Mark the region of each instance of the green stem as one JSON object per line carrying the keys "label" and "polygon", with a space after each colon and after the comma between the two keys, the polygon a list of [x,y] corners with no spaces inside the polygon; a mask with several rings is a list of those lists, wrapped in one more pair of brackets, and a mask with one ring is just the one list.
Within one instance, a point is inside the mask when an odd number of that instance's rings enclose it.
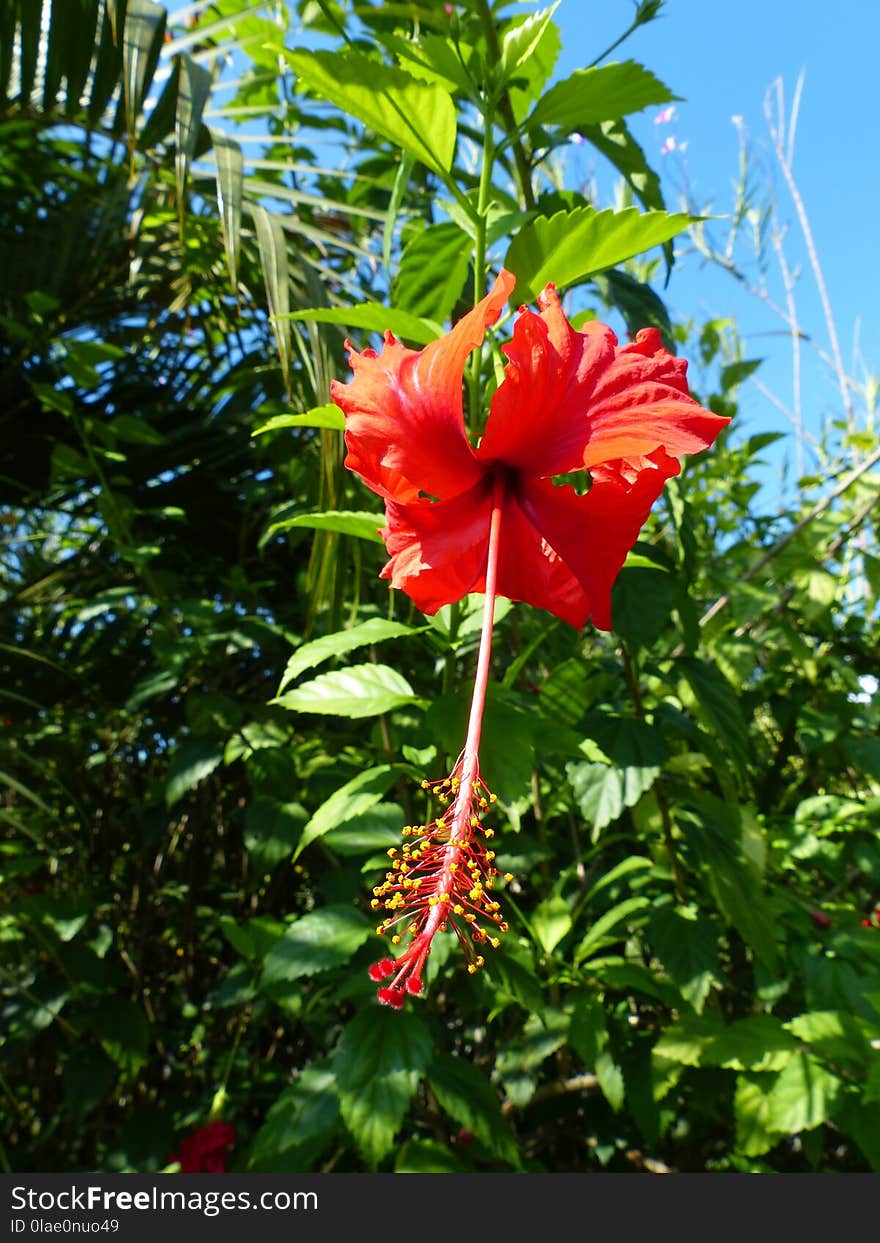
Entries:
{"label": "green stem", "polygon": [[[484,134],[475,226],[473,303],[476,308],[484,295],[486,276],[487,235],[487,219],[491,199],[492,177],[495,153],[493,132],[494,124],[494,101],[487,95],[484,103],[483,114]],[[480,384],[482,353],[480,349],[476,349],[471,356],[469,378],[469,404],[471,427],[474,432],[481,428],[481,395]]]}
{"label": "green stem", "polygon": [[[508,91],[505,87],[501,92],[499,102],[499,110],[507,133],[512,136],[511,144],[517,171],[517,175],[523,200],[528,210],[533,210],[536,206],[531,183],[531,172],[525,151],[519,138],[518,128]],[[496,25],[489,5],[488,0],[478,0],[477,6],[493,68],[499,65],[501,58],[501,52]]]}

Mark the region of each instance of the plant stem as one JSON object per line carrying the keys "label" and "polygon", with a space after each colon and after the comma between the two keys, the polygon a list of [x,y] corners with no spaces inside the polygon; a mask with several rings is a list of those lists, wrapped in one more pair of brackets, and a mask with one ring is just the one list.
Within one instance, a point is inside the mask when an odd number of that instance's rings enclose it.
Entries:
{"label": "plant stem", "polygon": [[[493,134],[494,118],[494,102],[487,96],[483,112],[484,134],[475,226],[473,303],[475,308],[483,297],[486,279],[487,221],[490,199],[495,150]],[[482,351],[476,348],[470,360],[469,387],[469,410],[472,431],[476,434],[481,427],[480,383]]]}

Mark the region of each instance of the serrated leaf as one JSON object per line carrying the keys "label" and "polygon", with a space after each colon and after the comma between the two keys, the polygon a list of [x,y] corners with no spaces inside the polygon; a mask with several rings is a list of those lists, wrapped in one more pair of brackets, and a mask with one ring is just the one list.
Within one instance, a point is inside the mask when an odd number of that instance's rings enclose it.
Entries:
{"label": "serrated leaf", "polygon": [[337,324],[347,327],[381,333],[389,331],[398,337],[420,345],[426,345],[442,334],[442,326],[431,319],[404,309],[388,307],[381,303],[366,302],[349,307],[319,308],[299,310],[288,316],[292,320]]}
{"label": "serrated leaf", "polygon": [[539,126],[561,126],[565,131],[581,130],[584,126],[618,118],[645,108],[675,101],[677,97],[649,71],[636,62],[630,60],[575,71],[567,78],[555,84],[540,100],[526,122],[528,128]]}
{"label": "serrated leaf", "polygon": [[292,711],[341,716],[354,719],[378,715],[404,705],[418,702],[418,698],[405,678],[391,667],[378,664],[370,664],[350,667],[323,674],[274,700],[277,705]]}
{"label": "serrated leaf", "polygon": [[394,300],[414,316],[425,317],[434,321],[444,321],[450,316],[461,295],[467,276],[472,248],[471,239],[452,221],[422,227],[409,240],[403,250],[394,286]]}
{"label": "serrated leaf", "polygon": [[441,1106],[448,1115],[475,1135],[478,1140],[509,1165],[519,1167],[519,1154],[508,1125],[501,1112],[499,1099],[488,1077],[466,1060],[441,1053],[435,1057],[427,1076],[429,1084]]}
{"label": "serrated leaf", "polygon": [[410,1012],[396,1012],[380,1006],[371,1006],[359,1014],[345,1029],[333,1060],[336,1071],[343,1119],[356,1140],[368,1163],[374,1168],[390,1150],[419,1080],[431,1061],[432,1043],[430,1032],[424,1023]]}
{"label": "serrated leaf", "polygon": [[568,763],[566,770],[578,808],[583,816],[592,826],[592,840],[596,841],[602,830],[617,819],[625,808],[634,806],[646,791],[650,789],[657,777],[659,769],[652,767],[641,768],[633,767],[617,768],[602,762]]}
{"label": "serrated leaf", "polygon": [[253,1140],[247,1160],[247,1170],[254,1172],[296,1172],[308,1167],[322,1154],[333,1139],[338,1125],[339,1106],[334,1073],[328,1060],[306,1066],[298,1075],[294,1083],[284,1089],[267,1113],[265,1121]]}
{"label": "serrated leaf", "polygon": [[171,807],[213,771],[223,760],[223,743],[216,739],[203,739],[188,739],[177,747],[173,754],[167,771],[165,793],[166,806]]}
{"label": "serrated leaf", "polygon": [[635,206],[618,211],[608,209],[598,212],[589,205],[549,216],[539,216],[524,226],[515,237],[508,250],[504,265],[517,276],[517,296],[524,302],[532,302],[548,283],[552,282],[561,288],[582,282],[595,273],[617,266],[625,260],[666,242],[689,226],[692,217],[682,214],[671,215],[661,211],[640,212]]}
{"label": "serrated leaf", "polygon": [[741,1075],[737,1077],[734,1099],[737,1149],[748,1157],[761,1156],[777,1143],[781,1133],[771,1125],[771,1111],[767,1095],[767,1078]]}
{"label": "serrated leaf", "polygon": [[501,39],[501,48],[500,69],[506,78],[516,77],[521,67],[527,66],[541,41],[558,6],[558,0],[548,8],[537,12],[509,26]]}
{"label": "serrated leaf", "polygon": [[701,1013],[706,1000],[719,972],[719,936],[717,927],[709,920],[698,916],[693,910],[669,907],[658,910],[652,917],[648,930],[648,936],[655,953],[673,981],[697,1013]]}
{"label": "serrated leaf", "polygon": [[349,960],[355,952],[373,933],[373,927],[363,914],[351,907],[337,905],[323,907],[297,919],[269,951],[264,960],[260,984],[261,989],[269,989],[280,984],[288,984],[304,976],[308,976],[340,965]]}
{"label": "serrated leaf", "polygon": [[368,811],[381,801],[394,779],[394,770],[388,765],[378,765],[358,774],[333,793],[318,809],[306,825],[293,857],[294,862],[308,845],[332,829]]}
{"label": "serrated leaf", "polygon": [[842,1082],[809,1053],[798,1051],[792,1055],[767,1096],[767,1120],[770,1128],[784,1134],[793,1134],[816,1127],[826,1121],[833,1105],[843,1086]]}
{"label": "serrated leaf", "polygon": [[354,52],[313,52],[303,49],[284,52],[287,62],[297,75],[299,85],[358,119],[374,131],[440,174],[448,173],[451,169],[456,137],[455,109],[450,93],[440,86],[424,83],[404,71]]}
{"label": "serrated leaf", "polygon": [[301,645],[287,663],[279,689],[280,693],[305,670],[313,667],[334,656],[339,656],[363,646],[420,633],[424,628],[414,628],[401,623],[381,618],[372,618],[359,624]]}
{"label": "serrated leaf", "polygon": [[720,669],[695,658],[683,658],[676,664],[690,688],[724,752],[730,756],[741,779],[747,779],[751,750],[748,729],[737,694]]}

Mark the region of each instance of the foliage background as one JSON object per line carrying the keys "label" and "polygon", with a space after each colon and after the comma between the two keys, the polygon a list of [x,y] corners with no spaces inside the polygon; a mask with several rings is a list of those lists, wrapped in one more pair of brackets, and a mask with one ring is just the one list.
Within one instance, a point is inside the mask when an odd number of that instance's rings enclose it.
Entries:
{"label": "foliage background", "polygon": [[[668,262],[687,219],[668,214],[659,183],[626,120],[675,92],[615,48],[575,78],[548,88],[560,40],[552,10],[468,4],[194,4],[173,19],[151,0],[16,3],[0,18],[0,369],[2,373],[0,707],[3,1168],[21,1170],[164,1169],[185,1134],[219,1116],[236,1127],[230,1168],[253,1170],[859,1170],[880,1168],[880,882],[876,632],[878,451],[871,388],[844,376],[840,412],[810,447],[818,467],[780,500],[757,481],[775,436],[737,430],[745,382],[757,369],[730,321],[671,323],[662,298]],[[670,485],[615,589],[613,634],[575,631],[520,604],[499,615],[482,768],[498,796],[499,863],[518,877],[505,900],[512,931],[483,974],[467,976],[454,952],[433,954],[427,997],[399,1015],[377,1006],[365,967],[381,953],[364,900],[403,824],[424,814],[419,779],[441,774],[458,749],[477,637],[478,599],[427,621],[380,584],[373,500],[343,469],[338,413],[326,407],[330,379],[346,374],[342,342],[391,327],[418,346],[468,308],[500,261],[515,268],[524,299],[551,277],[568,290],[569,312],[607,317],[623,331],[655,322],[689,359],[699,399],[735,419],[722,440]],[[592,202],[565,175],[574,134],[623,177],[614,203]],[[741,222],[770,209],[760,186],[742,182]],[[478,399],[499,357],[488,348],[468,391]],[[644,0],[624,17],[649,28],[661,5]],[[717,258],[709,223],[688,236]]]}

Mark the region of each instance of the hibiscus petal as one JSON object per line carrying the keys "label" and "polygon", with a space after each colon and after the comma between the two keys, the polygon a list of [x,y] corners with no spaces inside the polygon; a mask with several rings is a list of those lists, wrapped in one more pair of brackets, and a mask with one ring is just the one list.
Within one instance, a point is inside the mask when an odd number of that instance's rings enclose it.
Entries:
{"label": "hibiscus petal", "polygon": [[487,327],[496,322],[515,284],[515,278],[503,269],[489,294],[448,333],[420,351],[409,350],[387,332],[381,353],[368,349],[359,354],[346,342],[355,379],[350,384],[332,383],[330,396],[346,415],[347,467],[357,473],[371,489],[388,499],[404,503],[414,502],[421,492],[446,500],[472,487],[483,476],[465,433],[462,408],[462,376],[468,354],[482,343]]}
{"label": "hibiscus petal", "polygon": [[492,480],[482,475],[477,484],[468,491],[448,500],[432,502],[421,499],[405,505],[389,499],[386,503],[387,527],[381,531],[390,557],[380,576],[391,579],[391,586],[403,590],[424,614],[433,615],[443,605],[458,601],[470,592],[484,590],[492,500]]}
{"label": "hibiscus petal", "polygon": [[574,331],[564,314],[554,287],[549,284],[539,299],[540,315],[521,308],[512,340],[505,350],[510,360],[503,380],[492,400],[490,418],[476,457],[484,463],[500,461],[541,478],[625,457],[650,455],[659,447],[674,455],[696,452],[709,446],[729,420],[704,409],[687,392],[686,363],[667,352],[657,329],[643,329],[632,344],[619,348],[613,330],[595,321],[586,324],[583,331]]}
{"label": "hibiscus petal", "polygon": [[553,596],[529,600],[580,627],[590,615],[594,626],[604,630],[611,630],[611,587],[667,479],[679,472],[679,463],[661,449],[641,460],[615,462],[594,471],[589,492],[580,496],[569,486],[556,486],[546,480],[522,479],[518,491],[520,505],[529,522],[559,558],[581,587],[586,601],[573,620],[555,607]]}

